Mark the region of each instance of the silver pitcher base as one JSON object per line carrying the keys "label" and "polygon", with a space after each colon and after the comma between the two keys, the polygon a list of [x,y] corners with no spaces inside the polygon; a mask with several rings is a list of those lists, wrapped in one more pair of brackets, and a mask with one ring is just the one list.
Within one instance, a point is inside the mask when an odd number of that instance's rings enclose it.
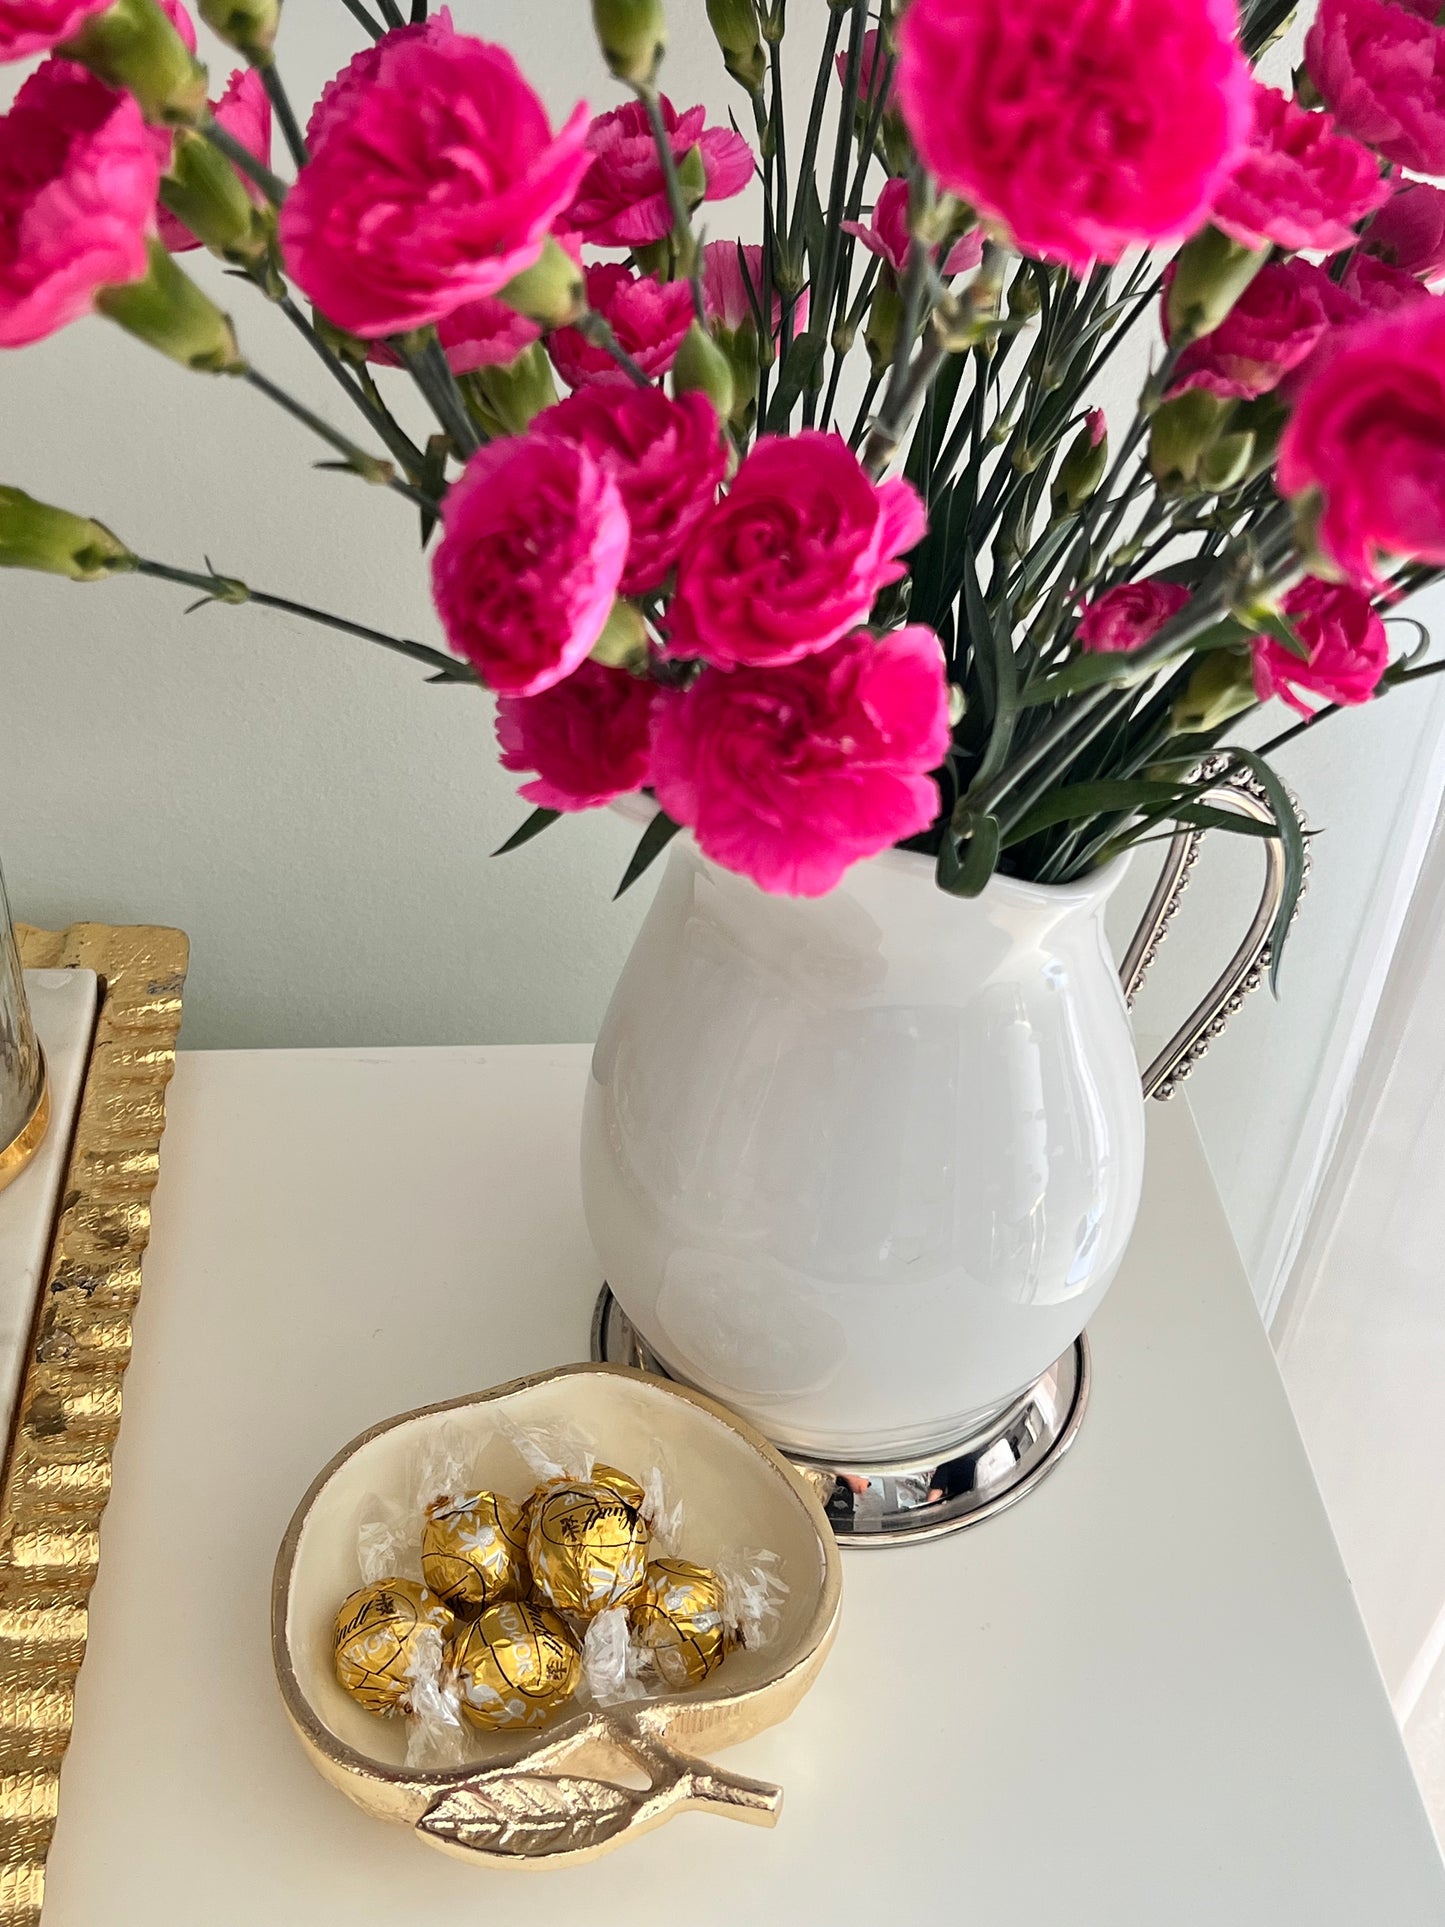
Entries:
{"label": "silver pitcher base", "polygon": [[[1082,1335],[1035,1383],[973,1433],[925,1460],[890,1463],[829,1463],[780,1441],[777,1446],[813,1484],[841,1546],[874,1548],[917,1542],[982,1522],[1023,1498],[1059,1463],[1079,1431],[1090,1394],[1090,1362],[1087,1335]],[[682,1382],[646,1345],[605,1283],[594,1310],[591,1351],[595,1361],[635,1367]]]}

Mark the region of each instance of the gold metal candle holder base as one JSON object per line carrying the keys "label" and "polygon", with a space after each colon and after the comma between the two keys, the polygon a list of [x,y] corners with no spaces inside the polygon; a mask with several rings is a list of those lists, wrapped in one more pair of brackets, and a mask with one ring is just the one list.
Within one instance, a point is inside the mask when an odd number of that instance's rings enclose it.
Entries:
{"label": "gold metal candle holder base", "polygon": [[43,1071],[39,1093],[29,1116],[11,1142],[0,1150],[0,1192],[9,1186],[31,1162],[44,1139],[50,1124],[51,1102],[48,1072]]}

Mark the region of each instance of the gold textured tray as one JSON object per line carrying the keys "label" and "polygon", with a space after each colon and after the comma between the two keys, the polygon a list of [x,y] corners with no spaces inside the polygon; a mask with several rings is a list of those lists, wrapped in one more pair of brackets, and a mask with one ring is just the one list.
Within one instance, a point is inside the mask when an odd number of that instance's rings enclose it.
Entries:
{"label": "gold textured tray", "polygon": [[47,1266],[0,1486],[0,1927],[34,1927],[40,1920],[46,1858],[56,1818],[60,1769],[71,1732],[74,1686],[86,1643],[88,1597],[97,1572],[100,1518],[109,1495],[112,1451],[120,1420],[122,1378],[127,1365],[164,1121],[165,1088],[172,1074],[189,946],[181,931],[84,923],[59,933],[18,926],[22,965],[28,968],[91,968],[101,980],[96,1025]]}

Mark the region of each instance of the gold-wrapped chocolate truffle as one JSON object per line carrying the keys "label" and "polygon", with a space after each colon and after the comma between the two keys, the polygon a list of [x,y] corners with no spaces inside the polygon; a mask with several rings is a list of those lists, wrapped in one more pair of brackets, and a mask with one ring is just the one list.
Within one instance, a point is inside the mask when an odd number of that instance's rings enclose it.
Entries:
{"label": "gold-wrapped chocolate truffle", "polygon": [[637,1635],[650,1652],[660,1677],[675,1691],[700,1683],[723,1662],[736,1643],[726,1624],[723,1585],[712,1570],[680,1559],[664,1558],[648,1563],[643,1590],[629,1608]]}
{"label": "gold-wrapped chocolate truffle", "polygon": [[649,1529],[641,1511],[644,1495],[635,1482],[607,1467],[597,1467],[591,1480],[558,1480],[541,1487],[531,1503],[527,1556],[536,1594],[557,1609],[590,1618],[608,1607],[625,1604],[641,1589],[645,1575]]}
{"label": "gold-wrapped chocolate truffle", "polygon": [[640,1512],[645,1503],[646,1495],[641,1485],[629,1475],[609,1465],[600,1462],[594,1465],[591,1475],[591,1483],[609,1487]]}
{"label": "gold-wrapped chocolate truffle", "polygon": [[337,1681],[368,1711],[384,1715],[404,1709],[419,1669],[440,1668],[442,1643],[453,1629],[452,1613],[421,1584],[405,1578],[393,1578],[366,1585],[346,1598],[337,1615],[333,1633],[333,1652]]}
{"label": "gold-wrapped chocolate truffle", "polygon": [[430,1590],[455,1612],[468,1615],[500,1600],[525,1597],[529,1583],[522,1507],[504,1496],[482,1491],[458,1499],[440,1498],[428,1505],[423,1526],[421,1556],[423,1577]]}
{"label": "gold-wrapped chocolate truffle", "polygon": [[553,1710],[574,1693],[581,1676],[581,1650],[558,1615],[546,1607],[510,1599],[485,1608],[478,1618],[462,1626],[451,1654],[466,1718],[487,1731],[543,1725]]}

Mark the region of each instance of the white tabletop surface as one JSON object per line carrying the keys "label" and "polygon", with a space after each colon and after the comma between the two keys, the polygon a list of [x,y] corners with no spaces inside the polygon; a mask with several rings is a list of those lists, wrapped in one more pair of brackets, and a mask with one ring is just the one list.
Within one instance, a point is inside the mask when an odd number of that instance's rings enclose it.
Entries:
{"label": "white tabletop surface", "polygon": [[51,1862],[45,1927],[443,1927],[538,1916],[609,1927],[665,1918],[696,1927],[863,1927],[1066,1921],[1073,1927],[1441,1927],[1445,1878],[1327,1523],[1184,1106],[1151,1106],[1151,1171],[1133,1252],[1093,1329],[1095,1395],[1073,1454],[1024,1504],[981,1527],[924,1548],[847,1557],[842,1634],[817,1686],[790,1722],[727,1755],[729,1764],[787,1790],[774,1833],[691,1814],[598,1863],[558,1873],[475,1870],[365,1816],[315,1775],[285,1723],[270,1670],[267,1601],[274,1550],[298,1496],[333,1450],[378,1418],[584,1355],[597,1276],[579,1209],[575,1142],[587,1053],[581,1046],[413,1051],[197,1054],[178,1063],[92,1619]]}

